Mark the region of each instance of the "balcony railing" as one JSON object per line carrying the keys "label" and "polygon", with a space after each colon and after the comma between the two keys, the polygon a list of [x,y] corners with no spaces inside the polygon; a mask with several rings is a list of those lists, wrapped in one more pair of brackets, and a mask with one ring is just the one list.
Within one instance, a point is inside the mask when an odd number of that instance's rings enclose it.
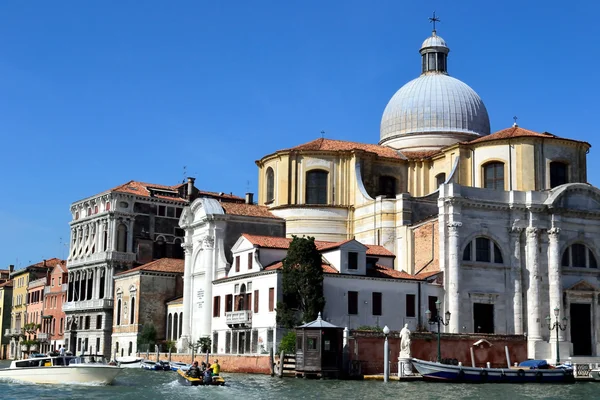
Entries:
{"label": "balcony railing", "polygon": [[252,320],[252,311],[246,310],[241,311],[226,312],[225,317],[226,315],[226,324],[231,325],[247,324],[251,324]]}
{"label": "balcony railing", "polygon": [[8,328],[4,330],[6,331],[5,332],[4,336],[7,337],[11,337],[18,336],[24,334],[24,332],[19,328]]}
{"label": "balcony railing", "polygon": [[50,338],[50,334],[48,333],[38,333],[37,335],[37,339],[40,341],[48,341]]}
{"label": "balcony railing", "polygon": [[67,302],[63,304],[63,312],[78,311],[94,309],[112,309],[114,303],[113,299],[94,299],[90,300],[71,302]]}
{"label": "balcony railing", "polygon": [[101,252],[85,256],[79,256],[68,260],[68,267],[70,268],[90,264],[98,263],[106,261],[113,261],[125,263],[133,263],[136,259],[136,254],[127,252],[108,251],[106,252]]}
{"label": "balcony railing", "polygon": [[[44,289],[44,295],[46,295],[53,292],[59,293],[58,289],[53,291],[52,289],[56,289],[51,286],[46,286]],[[61,287],[60,292],[66,292],[68,289],[68,284],[62,284]]]}

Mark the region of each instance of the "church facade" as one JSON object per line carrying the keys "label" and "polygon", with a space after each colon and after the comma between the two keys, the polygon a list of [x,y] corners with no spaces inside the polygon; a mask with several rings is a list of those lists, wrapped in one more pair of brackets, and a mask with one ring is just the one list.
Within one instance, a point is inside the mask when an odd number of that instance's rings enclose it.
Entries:
{"label": "church facade", "polygon": [[449,46],[435,31],[420,48],[422,74],[397,91],[384,110],[378,144],[357,143],[323,138],[269,154],[258,160],[258,204],[285,221],[287,238],[293,235],[313,236],[318,240],[337,242],[353,239],[367,245],[380,245],[396,255],[394,269],[413,275],[438,271],[443,275],[444,311],[452,312],[447,332],[527,334],[530,357],[554,359],[556,333],[550,330],[546,317],[566,323],[566,329],[558,334],[561,356],[600,356],[600,316],[598,312],[600,279],[597,262],[600,245],[600,190],[587,183],[586,157],[591,146],[586,142],[528,130],[516,124],[492,134],[486,106],[476,92],[464,83],[448,75]]}

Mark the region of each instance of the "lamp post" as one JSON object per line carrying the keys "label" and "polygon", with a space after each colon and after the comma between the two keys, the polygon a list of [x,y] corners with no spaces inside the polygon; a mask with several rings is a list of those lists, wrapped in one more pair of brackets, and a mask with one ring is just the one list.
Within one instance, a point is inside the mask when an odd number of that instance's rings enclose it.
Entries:
{"label": "lamp post", "polygon": [[556,365],[560,364],[559,343],[559,330],[565,331],[567,327],[567,323],[568,319],[565,317],[562,318],[562,325],[558,320],[560,308],[556,307],[554,309],[555,322],[551,326],[551,317],[549,316],[546,317],[546,320],[548,328],[551,331],[556,330]]}
{"label": "lamp post", "polygon": [[452,314],[448,311],[445,312],[445,320],[439,315],[440,313],[441,303],[439,299],[435,303],[437,312],[435,316],[432,317],[432,314],[430,310],[425,311],[426,317],[430,325],[434,325],[437,324],[437,362],[441,363],[440,327],[441,325],[448,326],[451,315]]}
{"label": "lamp post", "polygon": [[388,382],[389,378],[389,348],[388,337],[390,330],[387,325],[383,328],[384,337],[385,335],[384,350],[384,382]]}

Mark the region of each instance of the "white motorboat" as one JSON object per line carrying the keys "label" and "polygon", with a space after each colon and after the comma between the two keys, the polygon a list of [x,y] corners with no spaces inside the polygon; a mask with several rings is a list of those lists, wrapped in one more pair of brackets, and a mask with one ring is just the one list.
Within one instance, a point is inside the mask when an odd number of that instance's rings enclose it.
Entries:
{"label": "white motorboat", "polygon": [[173,361],[169,362],[169,364],[170,366],[172,371],[176,371],[181,369],[182,371],[186,371],[190,368],[190,364],[189,364],[182,362],[176,362]]}
{"label": "white motorboat", "polygon": [[115,359],[115,360],[118,364],[120,367],[129,368],[140,368],[142,363],[144,359],[140,357],[130,356],[128,357],[120,357]]}
{"label": "white motorboat", "polygon": [[101,356],[88,356],[84,357],[62,356],[47,356],[34,358],[12,361],[9,368],[0,369],[0,379],[5,380],[15,380],[38,384],[76,384],[107,385],[111,384],[116,377],[121,371],[122,367],[104,364],[101,360]]}
{"label": "white motorboat", "polygon": [[593,378],[596,381],[600,381],[600,368],[594,368],[596,369],[591,369],[589,372],[589,376]]}

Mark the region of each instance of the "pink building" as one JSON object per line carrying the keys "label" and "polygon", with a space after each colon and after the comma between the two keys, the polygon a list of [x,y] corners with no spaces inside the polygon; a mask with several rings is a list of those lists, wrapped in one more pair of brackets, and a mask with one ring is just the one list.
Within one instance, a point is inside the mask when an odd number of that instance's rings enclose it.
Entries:
{"label": "pink building", "polygon": [[48,275],[47,275],[40,278],[30,281],[27,288],[27,295],[26,324],[23,326],[26,333],[26,342],[22,344],[22,350],[24,352],[34,353],[42,351],[39,345],[38,335],[40,331],[42,321],[44,301],[44,289],[48,281]]}
{"label": "pink building", "polygon": [[66,317],[63,311],[63,304],[66,300],[66,294],[68,286],[68,276],[66,262],[62,261],[54,266],[50,273],[48,284],[44,290],[43,313],[41,331],[38,335],[38,339],[41,343],[42,352],[57,351],[62,347],[65,347],[64,330]]}

